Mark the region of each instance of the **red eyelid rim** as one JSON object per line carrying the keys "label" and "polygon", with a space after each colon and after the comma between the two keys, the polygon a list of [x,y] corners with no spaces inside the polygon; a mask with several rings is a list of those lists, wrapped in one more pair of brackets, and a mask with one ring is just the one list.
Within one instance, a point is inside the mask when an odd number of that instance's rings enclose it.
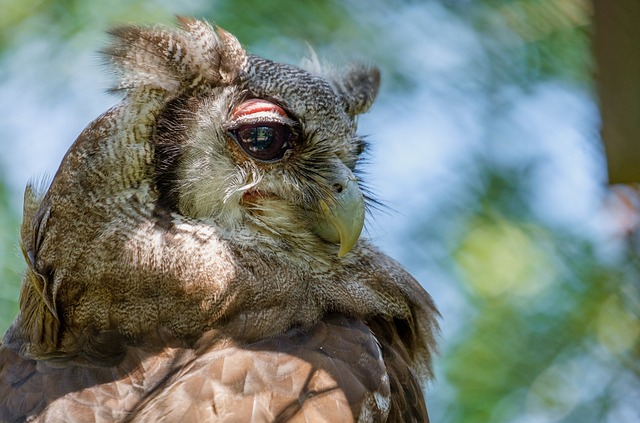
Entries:
{"label": "red eyelid rim", "polygon": [[288,116],[282,108],[271,102],[260,99],[251,99],[242,103],[234,109],[231,118],[234,120],[245,116],[263,113],[274,113],[288,119]]}

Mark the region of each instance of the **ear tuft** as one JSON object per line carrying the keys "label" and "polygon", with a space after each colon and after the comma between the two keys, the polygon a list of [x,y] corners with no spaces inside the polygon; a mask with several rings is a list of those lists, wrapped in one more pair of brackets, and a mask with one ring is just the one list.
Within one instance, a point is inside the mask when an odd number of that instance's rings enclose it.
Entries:
{"label": "ear tuft", "polygon": [[344,74],[333,76],[333,85],[336,90],[345,104],[347,113],[353,116],[366,112],[372,104],[378,92],[380,84],[380,71],[374,67],[368,67],[364,65],[351,65]]}
{"label": "ear tuft", "polygon": [[110,46],[103,51],[108,60],[115,65],[119,78],[113,90],[126,90],[144,86],[172,92],[195,87],[204,82],[217,86],[231,84],[240,72],[246,61],[246,54],[236,38],[221,30],[217,30],[207,22],[191,18],[179,17],[180,29],[161,27],[123,27],[109,31],[114,40]]}

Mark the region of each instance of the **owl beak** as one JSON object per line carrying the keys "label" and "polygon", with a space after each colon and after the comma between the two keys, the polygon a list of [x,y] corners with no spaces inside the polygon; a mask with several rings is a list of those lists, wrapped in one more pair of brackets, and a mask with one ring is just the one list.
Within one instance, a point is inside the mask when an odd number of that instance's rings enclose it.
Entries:
{"label": "owl beak", "polygon": [[318,213],[318,218],[315,222],[314,230],[319,236],[327,241],[341,245],[337,257],[343,257],[353,248],[360,236],[364,223],[365,214],[364,199],[358,185],[357,180],[349,168],[344,165],[341,161],[337,160],[339,169],[335,178],[331,181],[334,194],[331,201],[321,201]]}

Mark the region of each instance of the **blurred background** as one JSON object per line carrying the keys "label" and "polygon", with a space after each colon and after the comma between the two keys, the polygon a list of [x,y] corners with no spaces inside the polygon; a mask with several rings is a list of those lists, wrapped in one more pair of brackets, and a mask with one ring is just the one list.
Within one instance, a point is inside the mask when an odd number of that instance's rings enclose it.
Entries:
{"label": "blurred background", "polygon": [[105,92],[112,79],[97,53],[108,41],[105,30],[124,23],[174,23],[176,14],[204,17],[233,33],[252,53],[294,64],[309,54],[311,45],[321,58],[336,64],[357,60],[379,65],[384,78],[378,100],[358,126],[371,142],[367,171],[369,184],[385,206],[371,213],[365,234],[405,265],[433,296],[442,313],[441,352],[435,363],[437,379],[426,386],[428,404],[433,422],[581,422],[640,422],[640,393],[639,198],[633,184],[612,186],[608,183],[640,183],[638,111],[640,71],[638,51],[640,4],[637,0],[604,1],[574,0],[364,0],[360,1],[118,0],[106,2],[79,0],[0,0],[0,334],[17,314],[20,278],[24,267],[18,244],[22,192],[28,179],[51,177],[72,141],[89,122],[118,101]]}

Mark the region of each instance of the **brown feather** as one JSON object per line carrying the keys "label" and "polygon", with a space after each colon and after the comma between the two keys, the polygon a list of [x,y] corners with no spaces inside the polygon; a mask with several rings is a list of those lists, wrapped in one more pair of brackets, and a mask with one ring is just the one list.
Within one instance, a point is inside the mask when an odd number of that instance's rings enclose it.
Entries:
{"label": "brown feather", "polygon": [[[331,314],[311,328],[293,328],[281,335],[244,345],[230,345],[233,341],[214,341],[207,333],[192,347],[163,348],[149,345],[128,348],[123,361],[114,367],[90,368],[72,365],[61,366],[22,358],[6,348],[0,348],[0,396],[6,400],[0,405],[0,420],[5,421],[19,421],[28,416],[37,416],[37,421],[154,421],[240,421],[269,422],[280,421],[351,422],[365,415],[368,421],[384,421],[389,411],[406,403],[392,404],[398,393],[391,392],[382,350],[374,335],[362,321]],[[160,344],[173,343],[159,336],[153,342]]]}

